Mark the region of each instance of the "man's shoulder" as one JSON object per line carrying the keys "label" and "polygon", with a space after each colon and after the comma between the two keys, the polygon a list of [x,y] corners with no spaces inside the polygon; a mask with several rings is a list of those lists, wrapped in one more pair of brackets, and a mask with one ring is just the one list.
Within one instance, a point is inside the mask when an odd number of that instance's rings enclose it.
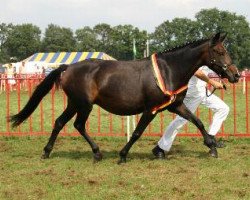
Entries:
{"label": "man's shoulder", "polygon": [[198,69],[202,70],[203,72],[210,73],[215,73],[207,66],[203,66]]}

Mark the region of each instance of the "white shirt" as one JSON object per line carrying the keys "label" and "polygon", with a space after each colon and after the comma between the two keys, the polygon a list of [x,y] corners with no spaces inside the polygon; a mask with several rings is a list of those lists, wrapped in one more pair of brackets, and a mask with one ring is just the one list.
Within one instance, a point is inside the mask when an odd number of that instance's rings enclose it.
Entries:
{"label": "white shirt", "polygon": [[[187,95],[195,95],[200,94],[205,95],[205,92],[207,83],[198,78],[194,75],[193,75],[190,80],[189,79],[188,86]],[[205,75],[208,75],[209,73],[213,73],[212,69],[211,71],[207,66],[203,66],[199,68]]]}

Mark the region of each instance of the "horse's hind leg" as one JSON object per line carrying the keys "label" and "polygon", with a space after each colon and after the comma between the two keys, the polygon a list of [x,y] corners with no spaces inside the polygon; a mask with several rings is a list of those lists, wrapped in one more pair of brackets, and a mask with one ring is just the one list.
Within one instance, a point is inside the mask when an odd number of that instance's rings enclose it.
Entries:
{"label": "horse's hind leg", "polygon": [[95,143],[87,133],[85,127],[86,122],[90,113],[92,110],[92,105],[87,106],[82,105],[81,109],[77,111],[77,115],[76,119],[74,123],[74,127],[78,130],[80,134],[84,137],[91,147],[94,154],[94,161],[99,161],[102,159],[102,155],[97,144]]}
{"label": "horse's hind leg", "polygon": [[64,111],[56,120],[54,126],[54,127],[48,142],[46,146],[44,148],[44,154],[42,156],[43,159],[48,158],[52,150],[57,137],[59,133],[66,123],[75,115],[76,111],[73,107],[71,103],[69,101],[67,107]]}

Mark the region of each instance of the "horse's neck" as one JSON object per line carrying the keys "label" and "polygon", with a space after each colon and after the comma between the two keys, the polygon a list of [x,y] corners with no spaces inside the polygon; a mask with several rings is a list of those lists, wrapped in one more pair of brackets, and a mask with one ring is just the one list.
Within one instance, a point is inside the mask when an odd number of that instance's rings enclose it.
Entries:
{"label": "horse's neck", "polygon": [[[175,90],[183,86],[188,84],[189,79],[194,75],[198,68],[205,64],[202,59],[202,56],[204,52],[204,46],[200,47],[198,47],[190,49],[185,49],[174,52],[168,53],[162,55],[162,58],[166,61],[169,68],[168,70],[171,70],[171,74],[173,74],[172,80],[169,80],[169,85],[171,90]],[[168,72],[166,71],[166,73],[170,73]]]}

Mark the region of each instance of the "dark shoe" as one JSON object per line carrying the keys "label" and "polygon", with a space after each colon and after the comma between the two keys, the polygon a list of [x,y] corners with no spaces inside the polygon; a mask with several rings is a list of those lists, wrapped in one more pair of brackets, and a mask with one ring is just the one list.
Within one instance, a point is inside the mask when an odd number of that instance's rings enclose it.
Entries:
{"label": "dark shoe", "polygon": [[218,148],[222,148],[226,147],[225,143],[223,142],[225,141],[220,140],[216,142],[216,147]]}
{"label": "dark shoe", "polygon": [[157,159],[165,159],[165,154],[164,150],[163,150],[157,145],[156,147],[152,149],[152,152]]}

